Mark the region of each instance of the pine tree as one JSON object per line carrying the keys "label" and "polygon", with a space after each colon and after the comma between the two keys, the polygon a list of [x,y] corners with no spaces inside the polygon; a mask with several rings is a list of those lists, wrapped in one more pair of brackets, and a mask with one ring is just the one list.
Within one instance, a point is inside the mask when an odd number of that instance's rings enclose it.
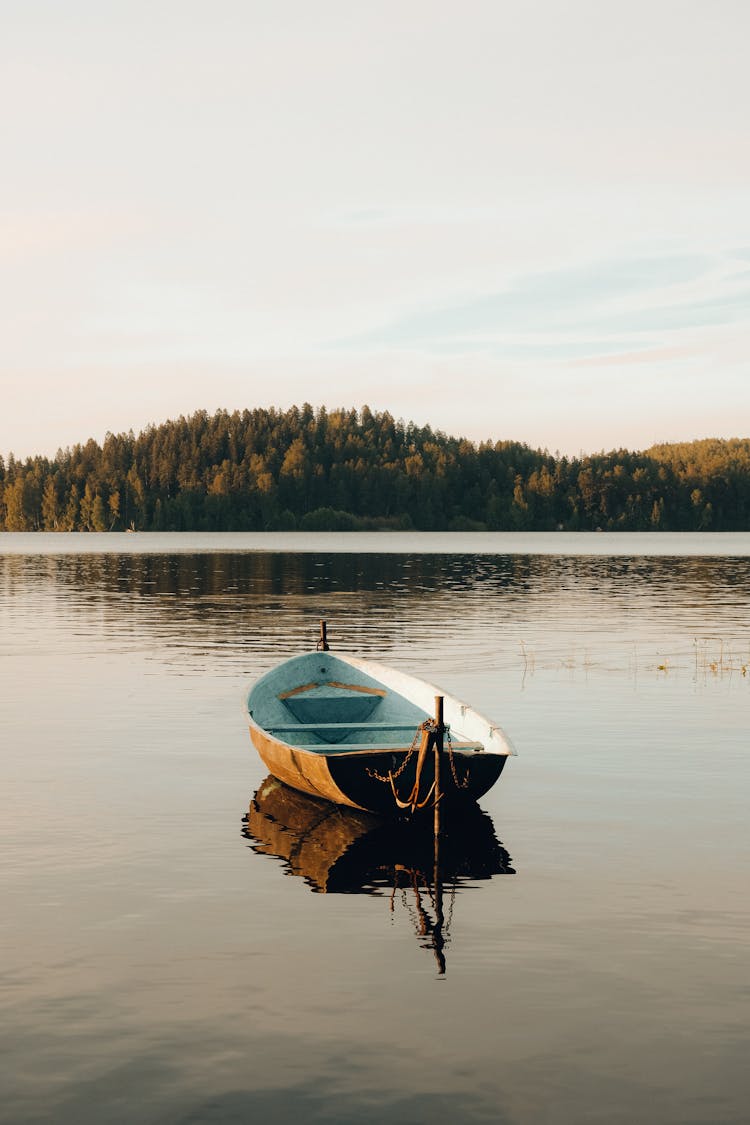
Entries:
{"label": "pine tree", "polygon": [[56,482],[55,477],[49,476],[45,483],[42,498],[42,504],[41,508],[43,525],[45,530],[52,531],[58,530],[59,510],[59,506]]}

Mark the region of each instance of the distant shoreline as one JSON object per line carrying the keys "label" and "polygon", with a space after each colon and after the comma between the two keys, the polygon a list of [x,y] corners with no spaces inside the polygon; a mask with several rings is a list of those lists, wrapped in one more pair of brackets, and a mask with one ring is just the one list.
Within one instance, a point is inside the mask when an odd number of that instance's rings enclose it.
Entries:
{"label": "distant shoreline", "polygon": [[0,556],[29,556],[98,555],[105,556],[188,555],[192,553],[335,555],[339,554],[462,555],[493,557],[545,556],[634,558],[644,557],[750,558],[750,532],[419,532],[374,532],[333,533],[335,532],[142,532],[138,533],[34,532],[7,532],[0,535]]}

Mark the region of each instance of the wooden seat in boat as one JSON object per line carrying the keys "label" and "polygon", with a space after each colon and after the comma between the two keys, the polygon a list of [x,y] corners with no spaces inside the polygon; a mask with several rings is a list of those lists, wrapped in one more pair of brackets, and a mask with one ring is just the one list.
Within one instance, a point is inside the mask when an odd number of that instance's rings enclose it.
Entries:
{"label": "wooden seat in boat", "polygon": [[327,681],[322,683],[311,682],[281,693],[277,696],[292,717],[305,724],[313,723],[318,719],[324,722],[332,716],[336,716],[342,724],[354,725],[366,721],[382,701],[386,694],[384,690],[336,681]]}

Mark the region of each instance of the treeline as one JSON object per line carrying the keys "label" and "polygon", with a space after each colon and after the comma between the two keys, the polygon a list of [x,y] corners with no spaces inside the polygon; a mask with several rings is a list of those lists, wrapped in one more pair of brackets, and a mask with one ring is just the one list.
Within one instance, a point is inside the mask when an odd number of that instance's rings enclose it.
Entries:
{"label": "treeline", "polygon": [[58,452],[54,458],[0,459],[0,529],[10,531],[204,530],[349,530],[372,529],[476,530],[746,530],[750,529],[750,439],[714,440],[655,446],[645,452],[616,451],[578,458],[555,456],[512,441],[475,443],[394,419],[388,412],[313,409],[308,404],[285,411],[201,412],[133,434],[108,434],[101,446],[94,440]]}

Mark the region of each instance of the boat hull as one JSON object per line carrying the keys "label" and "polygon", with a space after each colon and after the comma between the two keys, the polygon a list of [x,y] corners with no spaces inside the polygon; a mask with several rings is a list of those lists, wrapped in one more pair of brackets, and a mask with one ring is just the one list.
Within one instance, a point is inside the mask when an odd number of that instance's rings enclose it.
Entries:
{"label": "boat hull", "polygon": [[349,798],[345,792],[339,789],[332,777],[328,757],[283,743],[251,724],[250,730],[251,739],[260,757],[273,776],[291,787],[311,795],[360,809],[366,807]]}
{"label": "boat hull", "polygon": [[[399,811],[390,782],[380,779],[399,772],[409,750],[378,750],[328,756],[288,745],[251,726],[251,739],[262,760],[273,775],[286,784],[305,793],[357,809],[390,816]],[[499,778],[507,760],[503,755],[457,751],[453,752],[453,763],[458,784],[454,778],[448,751],[444,750],[441,756],[441,788],[444,802],[475,801],[485,794]],[[416,753],[414,753],[394,782],[398,794],[403,800],[411,792],[416,780]],[[434,781],[435,755],[430,752],[421,772],[420,792],[424,795],[429,792]]]}

